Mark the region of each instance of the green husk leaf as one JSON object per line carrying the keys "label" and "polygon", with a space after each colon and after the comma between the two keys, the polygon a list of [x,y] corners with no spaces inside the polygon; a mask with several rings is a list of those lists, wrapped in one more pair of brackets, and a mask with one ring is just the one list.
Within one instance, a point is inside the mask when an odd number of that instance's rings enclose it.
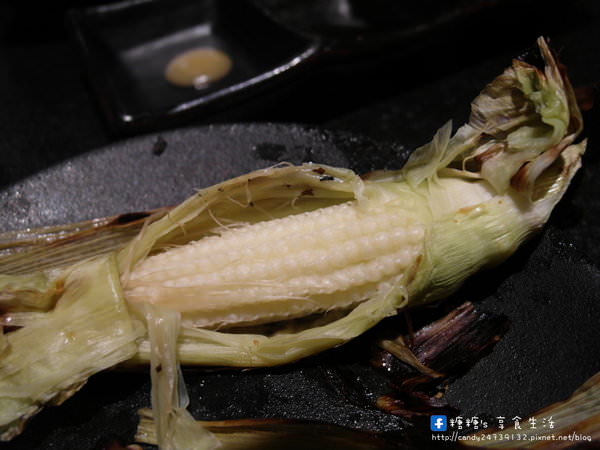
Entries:
{"label": "green husk leaf", "polygon": [[225,227],[252,223],[312,210],[361,198],[363,182],[353,171],[314,164],[305,164],[301,166],[282,165],[255,171],[202,190],[171,210],[161,219],[143,228],[139,235],[118,253],[119,263],[122,275],[126,277],[136,263],[150,254],[209,235],[216,234]]}
{"label": "green husk leaf", "polygon": [[186,409],[189,401],[183,378],[176,354],[177,338],[179,334],[180,317],[178,312],[161,309],[151,304],[143,304],[143,311],[147,323],[151,349],[150,368],[152,383],[152,406],[156,420],[155,424],[157,441],[162,450],[179,450],[194,449],[211,450],[217,448],[220,444],[214,435],[197,423]]}
{"label": "green husk leaf", "polygon": [[[63,268],[83,260],[107,254],[120,248],[137,234],[144,224],[164,215],[169,208],[164,208],[158,210],[139,213],[130,213],[84,221],[72,224],[45,227],[0,233],[0,265],[2,276],[7,275],[25,275],[29,277],[33,273],[49,272],[55,269]],[[3,285],[0,278],[0,290]]]}
{"label": "green husk leaf", "polygon": [[[283,333],[268,337],[260,334],[236,334],[182,326],[177,347],[179,361],[187,365],[205,365],[239,367],[260,367],[286,364],[346,342],[369,329],[384,318],[393,314],[406,303],[406,295],[400,290],[394,289],[359,305],[347,315],[329,324],[318,327],[310,328],[294,333]],[[128,362],[134,364],[146,363],[151,356],[151,343],[145,339],[139,345],[138,354]]]}
{"label": "green husk leaf", "polygon": [[65,292],[58,302],[56,308],[42,320],[32,322],[27,326],[5,335],[6,343],[0,355],[2,362],[0,369],[0,430],[2,439],[9,439],[20,432],[26,420],[47,404],[60,403],[74,393],[93,374],[131,358],[135,353],[139,329],[132,321],[122,296],[115,259],[110,257],[78,265],[65,274]]}
{"label": "green husk leaf", "polygon": [[424,180],[435,176],[439,168],[447,165],[444,161],[447,153],[452,131],[452,122],[450,121],[437,131],[431,142],[428,143],[423,146],[416,149],[408,160],[403,169],[406,179],[411,186],[416,187]]}
{"label": "green husk leaf", "polygon": [[[402,170],[403,176],[414,187],[426,180],[434,180],[438,172],[446,169],[452,161],[460,163],[465,177],[472,177],[476,174],[490,183],[499,194],[506,193],[511,185],[522,191],[531,190],[537,176],[556,159],[565,148],[572,143],[581,130],[582,121],[573,90],[566,76],[544,40],[540,38],[538,42],[540,52],[546,64],[543,71],[520,60],[513,61],[513,65],[486,87],[472,103],[472,112],[469,122],[458,130],[454,136],[448,137],[448,124],[436,136],[432,142],[413,153]],[[518,173],[522,167],[541,159],[537,170],[530,171],[524,183],[516,176],[525,177],[525,173]],[[474,168],[465,167],[470,163],[476,163]]]}
{"label": "green husk leaf", "polygon": [[62,293],[63,289],[63,278],[60,271],[41,271],[27,274],[17,275],[8,275],[0,274],[0,311],[6,312],[11,311],[48,311],[53,308],[56,302]]}

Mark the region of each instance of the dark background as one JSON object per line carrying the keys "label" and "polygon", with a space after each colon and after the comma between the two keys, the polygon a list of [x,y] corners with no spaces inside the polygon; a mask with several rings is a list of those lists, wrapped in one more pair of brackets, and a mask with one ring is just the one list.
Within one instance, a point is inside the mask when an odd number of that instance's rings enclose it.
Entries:
{"label": "dark background", "polygon": [[[423,143],[448,119],[454,119],[455,127],[467,118],[469,101],[516,57],[532,46],[539,35],[547,36],[569,71],[573,85],[593,90],[600,79],[600,3],[591,0],[568,2],[494,2],[491,10],[416,41],[388,48],[372,57],[343,60],[309,70],[289,83],[243,102],[186,120],[181,126],[223,125],[219,133],[238,133],[231,123],[296,123],[359,135],[385,146],[413,148]],[[508,315],[514,326],[495,352],[452,386],[448,399],[469,414],[528,414],[553,401],[561,400],[599,369],[597,361],[600,345],[597,329],[599,323],[600,205],[595,170],[598,166],[598,112],[594,109],[585,113],[586,127],[584,134],[591,140],[583,170],[542,236],[530,244],[498,272],[475,278],[457,297],[478,302],[482,307]],[[110,129],[90,88],[79,51],[65,25],[65,12],[71,8],[95,5],[99,2],[57,1],[47,4],[17,0],[0,3],[0,187],[8,190],[41,171],[109,145],[111,152],[128,151],[140,144],[120,144],[123,137]],[[130,410],[147,402],[148,380],[135,374],[109,374],[92,381],[77,397],[32,423],[32,430],[5,448],[73,448],[73,442],[90,449],[114,426],[116,434],[127,438],[131,428]],[[193,406],[195,412],[214,419],[252,415],[252,406],[261,403],[247,393],[263,392],[270,399],[259,412],[266,416],[294,416],[326,419],[329,413],[345,424],[359,426],[371,413],[341,413],[331,406],[328,413],[306,413],[316,407],[308,401],[302,408],[294,402],[328,371],[317,363],[305,367],[253,373],[240,380],[237,373],[213,374],[190,381],[192,397],[205,398],[227,385],[232,397],[207,402],[208,406]],[[400,425],[396,420],[379,422],[379,428]],[[247,406],[230,406],[241,399],[248,400]],[[422,2],[422,8],[434,8],[434,3]],[[96,402],[84,415],[86,403]],[[145,142],[154,142],[155,135],[148,135]]]}
{"label": "dark background", "polygon": [[[548,36],[568,67],[575,86],[596,83],[600,69],[600,60],[594,57],[598,50],[598,23],[599,7],[592,1],[556,2],[529,2],[511,3],[508,8],[498,8],[465,25],[456,26],[426,41],[426,46],[418,40],[414,45],[386,50],[380,60],[361,68],[344,64],[311,71],[273,95],[262,95],[258,103],[230,109],[186,122],[200,124],[226,122],[284,122],[305,123],[368,134],[378,139],[399,141],[408,146],[420,145],[449,118],[458,123],[466,117],[469,101],[516,56],[532,46],[539,35]],[[0,122],[4,131],[0,141],[1,163],[0,182],[4,185],[75,155],[92,150],[118,138],[110,134],[87,83],[80,55],[65,26],[65,11],[71,8],[101,3],[90,1],[60,1],[39,5],[35,2],[13,0],[0,3],[0,31],[2,63],[0,67]]]}

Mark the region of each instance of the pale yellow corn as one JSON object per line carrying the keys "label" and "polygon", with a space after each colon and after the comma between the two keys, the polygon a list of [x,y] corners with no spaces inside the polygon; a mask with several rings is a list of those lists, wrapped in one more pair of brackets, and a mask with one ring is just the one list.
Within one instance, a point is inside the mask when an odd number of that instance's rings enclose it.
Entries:
{"label": "pale yellow corn", "polygon": [[376,208],[361,209],[355,201],[308,212],[227,230],[216,236],[209,237],[147,258],[135,268],[126,284],[126,297],[131,301],[152,302],[186,313],[198,326],[211,326],[232,323],[254,323],[280,320],[338,308],[347,307],[372,297],[384,287],[397,284],[421,252],[424,228],[402,209]]}

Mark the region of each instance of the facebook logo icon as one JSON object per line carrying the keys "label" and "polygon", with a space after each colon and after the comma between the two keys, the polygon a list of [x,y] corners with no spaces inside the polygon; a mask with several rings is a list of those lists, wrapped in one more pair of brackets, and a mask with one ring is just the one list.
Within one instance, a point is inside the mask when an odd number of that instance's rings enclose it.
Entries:
{"label": "facebook logo icon", "polygon": [[430,417],[430,425],[431,431],[446,431],[447,429],[447,416],[445,415],[434,415]]}

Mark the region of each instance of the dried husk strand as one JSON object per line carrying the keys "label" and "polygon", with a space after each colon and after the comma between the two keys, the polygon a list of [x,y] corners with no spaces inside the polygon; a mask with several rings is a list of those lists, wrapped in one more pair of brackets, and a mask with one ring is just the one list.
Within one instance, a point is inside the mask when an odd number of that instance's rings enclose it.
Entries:
{"label": "dried husk strand", "polygon": [[[351,429],[324,423],[286,419],[244,419],[240,420],[214,421],[198,421],[197,423],[215,435],[221,444],[221,450],[279,450],[283,449],[296,450],[314,449],[331,450],[369,450],[386,449],[390,450],[403,448],[401,443],[390,437],[371,432]],[[156,445],[158,441],[152,410],[145,409],[139,411],[140,421],[135,439],[137,442]]]}

